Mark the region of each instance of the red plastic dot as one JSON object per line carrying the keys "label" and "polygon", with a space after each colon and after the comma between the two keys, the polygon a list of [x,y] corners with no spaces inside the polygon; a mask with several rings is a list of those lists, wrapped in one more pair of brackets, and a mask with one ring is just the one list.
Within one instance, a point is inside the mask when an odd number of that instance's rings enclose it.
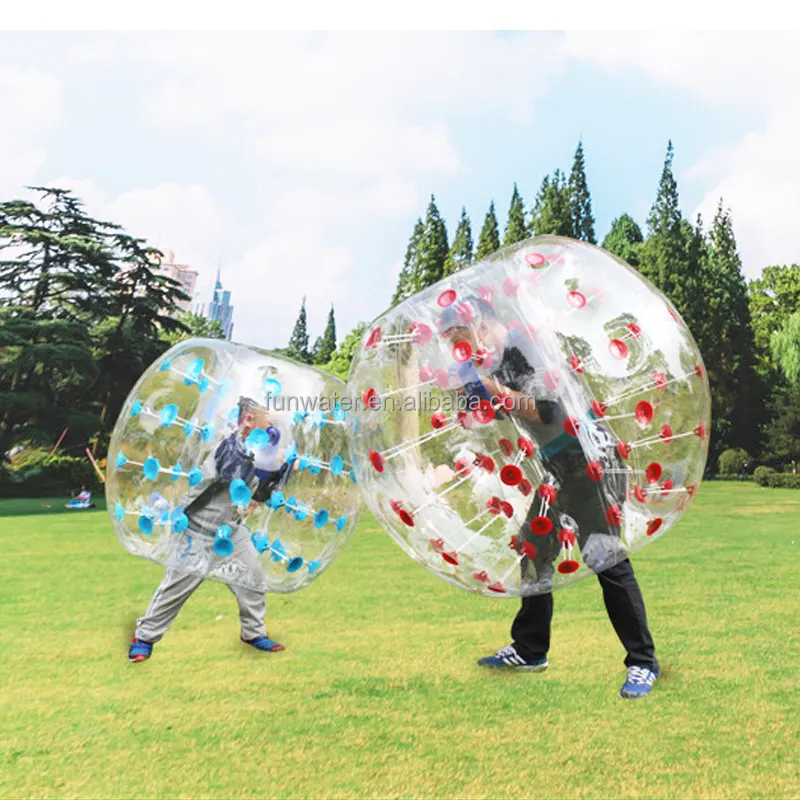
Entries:
{"label": "red plastic dot", "polygon": [[436,374],[435,370],[429,365],[425,365],[419,369],[419,377],[421,382],[429,382],[433,380]]}
{"label": "red plastic dot", "polygon": [[480,424],[488,424],[494,419],[495,415],[494,409],[489,401],[481,400],[478,406],[472,413],[475,420]]}
{"label": "red plastic dot", "polygon": [[563,258],[562,258],[556,253],[550,253],[546,255],[546,260],[549,262],[559,261],[563,262]]}
{"label": "red plastic dot", "polygon": [[476,350],[474,359],[477,366],[487,369],[491,368],[493,361],[493,354],[487,349],[482,347]]}
{"label": "red plastic dot", "polygon": [[531,542],[522,542],[521,550],[523,555],[529,559],[535,558],[537,551],[535,545]]}
{"label": "red plastic dot", "polygon": [[573,437],[577,437],[580,429],[580,424],[577,418],[571,417],[565,420],[563,424],[563,429],[568,435]]}
{"label": "red plastic dot", "polygon": [[475,461],[476,466],[491,474],[495,469],[495,462],[490,456],[483,454],[477,454]]}
{"label": "red plastic dot", "polygon": [[674,483],[672,479],[668,479],[661,485],[662,491],[660,495],[665,496],[670,493],[670,492],[674,487]]}
{"label": "red plastic dot", "polygon": [[631,447],[626,443],[620,441],[617,445],[617,451],[621,458],[625,460],[629,459]]}
{"label": "red plastic dot", "polygon": [[659,530],[663,522],[662,518],[658,517],[649,521],[647,527],[646,532],[648,536],[651,536]]}
{"label": "red plastic dot", "polygon": [[514,453],[514,448],[513,444],[509,439],[505,438],[498,439],[498,444],[501,450],[505,456],[510,456]]}
{"label": "red plastic dot", "polygon": [[526,437],[519,437],[517,443],[519,450],[523,452],[525,456],[529,458],[532,457],[535,451],[535,446],[532,440]]}
{"label": "red plastic dot", "polygon": [[519,467],[512,465],[505,465],[500,472],[500,479],[505,485],[512,486],[517,486],[522,479],[522,472]]}
{"label": "red plastic dot", "polygon": [[444,561],[452,565],[459,565],[458,556],[454,550],[450,552],[442,552],[441,555]]}
{"label": "red plastic dot", "polygon": [[369,458],[372,465],[377,472],[382,473],[384,469],[385,460],[379,452],[373,450],[369,450]]}
{"label": "red plastic dot", "polygon": [[445,543],[442,538],[433,539],[433,538],[428,540],[431,547],[435,552],[440,553],[444,552]]}
{"label": "red plastic dot", "polygon": [[512,535],[509,541],[508,548],[518,552],[518,539],[517,535]]}
{"label": "red plastic dot", "polygon": [[688,495],[693,498],[696,492],[697,486],[694,484],[687,484],[685,487]]}
{"label": "red plastic dot", "polygon": [[592,461],[587,464],[586,472],[590,479],[595,482],[601,481],[603,476],[604,471],[602,465],[596,461]]}
{"label": "red plastic dot", "polygon": [[365,345],[365,349],[370,349],[374,347],[381,341],[382,337],[382,332],[380,327],[376,327],[370,334]]}
{"label": "red plastic dot", "polygon": [[516,281],[509,277],[507,277],[502,284],[504,293],[509,297],[516,297],[518,292],[519,285]]}
{"label": "red plastic dot", "polygon": [[557,372],[547,370],[544,376],[544,380],[546,387],[552,391],[555,391],[558,387],[560,381],[560,377]]}
{"label": "red plastic dot", "polygon": [[635,408],[635,418],[640,425],[647,425],[652,421],[654,412],[652,405],[646,401],[640,401]]}
{"label": "red plastic dot", "polygon": [[609,351],[612,356],[613,357],[619,360],[625,359],[628,355],[629,351],[627,345],[620,339],[612,339],[609,343]]}
{"label": "red plastic dot", "polygon": [[486,502],[486,507],[494,516],[500,513],[502,509],[502,501],[498,497],[494,496],[489,498]]}
{"label": "red plastic dot", "polygon": [[698,363],[695,367],[695,372],[696,376],[701,378],[704,377],[704,370],[702,364]]}
{"label": "red plastic dot", "polygon": [[657,482],[661,476],[662,472],[662,466],[656,462],[653,462],[646,467],[645,474],[648,483],[652,484]]}
{"label": "red plastic dot", "polygon": [[362,395],[362,399],[366,408],[374,410],[379,407],[380,399],[375,389],[373,388],[368,388]]}
{"label": "red plastic dot", "polygon": [[703,441],[706,437],[706,431],[705,424],[701,422],[699,425],[694,428],[693,433],[699,437]]}
{"label": "red plastic dot", "polygon": [[531,266],[536,267],[545,264],[545,257],[541,253],[535,252],[534,253],[530,253],[525,256],[525,261]]}
{"label": "red plastic dot", "polygon": [[465,325],[471,323],[474,318],[474,312],[472,307],[469,303],[465,302],[459,304],[454,308],[459,321]]}
{"label": "red plastic dot", "polygon": [[653,380],[657,389],[662,390],[666,387],[667,383],[667,379],[665,373],[657,371],[654,371],[653,376]]}
{"label": "red plastic dot", "polygon": [[514,513],[514,509],[511,503],[507,501],[502,501],[501,504],[502,509],[502,513],[508,518],[512,518]]}
{"label": "red plastic dot", "polygon": [[619,526],[621,523],[623,518],[622,513],[618,506],[612,504],[608,509],[606,513],[606,518],[608,522],[612,525]]}
{"label": "red plastic dot", "polygon": [[506,593],[506,591],[502,584],[499,581],[492,584],[487,587],[490,591],[497,593]]}
{"label": "red plastic dot", "polygon": [[400,518],[406,525],[410,527],[414,527],[415,525],[413,517],[410,513],[406,511],[401,509],[399,513]]}
{"label": "red plastic dot", "polygon": [[634,487],[633,493],[636,500],[642,503],[646,502],[646,496],[644,490],[638,485]]}
{"label": "red plastic dot", "polygon": [[626,327],[632,336],[637,339],[641,336],[641,328],[635,323],[629,323]]}
{"label": "red plastic dot", "polygon": [[457,459],[454,464],[454,470],[456,474],[463,477],[468,476],[471,472],[471,466],[466,460],[462,459]]}
{"label": "red plastic dot", "polygon": [[473,573],[472,577],[479,582],[488,583],[490,579],[486,571],[480,571]]}
{"label": "red plastic dot", "polygon": [[492,298],[496,291],[496,287],[491,285],[487,285],[478,288],[478,293],[481,299],[488,303],[489,305],[493,305]]}
{"label": "red plastic dot", "polygon": [[443,369],[437,369],[435,375],[435,382],[437,387],[441,389],[446,389],[449,387],[450,377],[447,371]]}
{"label": "red plastic dot", "polygon": [[402,503],[400,501],[392,500],[390,502],[390,506],[395,513],[398,515],[402,507]]}
{"label": "red plastic dot", "polygon": [[472,418],[467,412],[463,411],[459,411],[456,416],[456,420],[458,425],[464,429],[467,430],[471,429],[472,425]]}
{"label": "red plastic dot", "polygon": [[450,306],[455,300],[457,295],[455,291],[451,289],[442,292],[437,299],[438,306],[445,308]]}
{"label": "red plastic dot", "polygon": [[569,574],[574,572],[578,570],[580,565],[578,561],[572,560],[563,560],[558,566],[558,571],[563,574]]}
{"label": "red plastic dot", "polygon": [[425,346],[432,338],[432,329],[427,325],[420,322],[413,322],[408,330],[415,335],[415,341],[420,345]]}
{"label": "red plastic dot", "polygon": [[431,424],[434,429],[440,429],[445,426],[447,422],[447,418],[443,412],[435,412],[431,417]]}
{"label": "red plastic dot", "polygon": [[592,409],[597,418],[604,418],[607,407],[606,405],[596,400],[592,400]]}
{"label": "red plastic dot", "polygon": [[670,442],[673,436],[673,432],[672,427],[667,424],[662,426],[660,433],[661,438],[666,442]]}
{"label": "red plastic dot", "polygon": [[530,528],[533,533],[537,535],[548,535],[552,529],[553,525],[551,521],[548,517],[541,516],[537,516],[530,522]]}
{"label": "red plastic dot", "polygon": [[578,373],[583,374],[583,365],[581,360],[577,356],[573,354],[570,359],[570,367]]}
{"label": "red plastic dot", "polygon": [[559,541],[564,547],[569,548],[574,546],[576,542],[576,535],[570,528],[562,528],[559,532],[558,537]]}
{"label": "red plastic dot", "polygon": [[452,349],[452,354],[455,361],[459,363],[464,363],[470,360],[472,356],[472,348],[469,342],[462,340],[455,344]]}
{"label": "red plastic dot", "polygon": [[585,307],[587,301],[585,296],[581,292],[575,291],[570,291],[567,296],[569,304],[575,308],[579,309]]}
{"label": "red plastic dot", "polygon": [[529,496],[533,488],[531,482],[524,478],[520,482],[517,487],[521,493],[525,496]]}
{"label": "red plastic dot", "polygon": [[537,494],[544,500],[552,504],[555,501],[557,494],[555,487],[551,484],[545,484],[547,483],[539,485]]}

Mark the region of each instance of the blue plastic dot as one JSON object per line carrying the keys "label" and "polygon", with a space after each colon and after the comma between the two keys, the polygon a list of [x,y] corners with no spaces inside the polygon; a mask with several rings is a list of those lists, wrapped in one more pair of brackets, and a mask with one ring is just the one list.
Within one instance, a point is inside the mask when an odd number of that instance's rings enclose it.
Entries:
{"label": "blue plastic dot", "polygon": [[231,555],[234,550],[234,544],[230,541],[231,529],[229,525],[222,525],[217,531],[213,547],[214,552],[221,557],[226,557]]}
{"label": "blue plastic dot", "polygon": [[286,567],[287,572],[291,573],[295,572],[301,568],[304,562],[303,557],[296,556],[289,560]]}
{"label": "blue plastic dot", "polygon": [[176,516],[173,512],[171,519],[171,525],[173,533],[182,533],[188,526],[188,518],[183,512]]}
{"label": "blue plastic dot", "polygon": [[122,467],[128,463],[128,459],[123,453],[122,451],[119,451],[117,455],[115,465],[117,469]]}
{"label": "blue plastic dot", "polygon": [[261,450],[266,447],[269,442],[269,436],[266,430],[260,428],[256,428],[251,432],[246,441],[246,446],[252,450]]}
{"label": "blue plastic dot", "polygon": [[327,522],[329,517],[328,510],[323,509],[314,514],[314,527],[319,528],[323,527]]}
{"label": "blue plastic dot", "polygon": [[258,553],[263,553],[269,546],[269,541],[267,537],[263,534],[254,534],[251,536],[251,540],[254,546]]}
{"label": "blue plastic dot", "polygon": [[133,404],[131,408],[130,415],[132,417],[138,416],[142,412],[143,406],[142,402],[137,399]]}
{"label": "blue plastic dot", "polygon": [[154,457],[150,457],[143,463],[143,473],[146,478],[150,480],[155,480],[157,477],[161,468],[158,459]]}
{"label": "blue plastic dot", "polygon": [[152,517],[144,514],[139,517],[139,527],[142,532],[146,535],[150,535],[152,533],[154,526],[154,521]]}
{"label": "blue plastic dot", "polygon": [[160,425],[163,427],[168,427],[174,423],[178,414],[178,406],[175,404],[168,404],[161,409],[160,416]]}
{"label": "blue plastic dot", "polygon": [[199,382],[198,386],[200,394],[204,394],[208,389],[210,384],[208,377],[203,377]]}
{"label": "blue plastic dot", "polygon": [[206,443],[213,437],[215,430],[214,425],[206,423],[201,426],[200,431],[200,436],[201,442]]}
{"label": "blue plastic dot", "polygon": [[278,428],[272,425],[270,425],[266,430],[267,434],[269,438],[269,444],[272,446],[276,446],[280,441],[281,436],[280,432]]}
{"label": "blue plastic dot", "polygon": [[285,546],[279,540],[275,540],[271,547],[271,556],[273,561],[277,562],[283,560],[286,554]]}
{"label": "blue plastic dot", "polygon": [[159,366],[159,371],[165,371],[170,369],[172,365],[171,359],[167,359]]}
{"label": "blue plastic dot", "polygon": [[306,506],[300,505],[295,509],[294,513],[294,517],[296,521],[303,521],[308,515],[308,510]]}
{"label": "blue plastic dot", "polygon": [[126,512],[125,508],[118,503],[115,503],[115,516],[118,521],[122,519]]}
{"label": "blue plastic dot", "polygon": [[297,449],[295,445],[291,445],[286,451],[285,458],[288,463],[292,463],[296,460],[298,456]]}
{"label": "blue plastic dot", "polygon": [[188,421],[182,425],[181,429],[187,438],[194,432],[194,426],[192,422]]}
{"label": "blue plastic dot", "polygon": [[338,532],[341,532],[345,526],[347,522],[347,517],[345,516],[334,519],[334,524]]}
{"label": "blue plastic dot", "polygon": [[202,471],[197,467],[193,467],[188,474],[189,483],[192,488],[201,482],[202,478]]}
{"label": "blue plastic dot", "polygon": [[299,411],[295,411],[291,422],[295,425],[302,423],[305,419],[307,415],[307,412]]}
{"label": "blue plastic dot", "polygon": [[180,463],[176,463],[174,467],[170,471],[173,482],[177,481],[183,474],[183,470]]}
{"label": "blue plastic dot", "polygon": [[345,421],[345,412],[337,401],[332,412],[333,418],[337,421]]}
{"label": "blue plastic dot", "polygon": [[248,504],[252,498],[252,493],[245,481],[241,479],[236,479],[230,483],[230,496],[233,503],[239,506],[244,506]]}
{"label": "blue plastic dot", "polygon": [[274,378],[269,378],[264,381],[264,392],[267,397],[272,396],[276,397],[280,395],[282,388],[280,381]]}
{"label": "blue plastic dot", "polygon": [[310,574],[312,574],[321,566],[321,561],[317,560],[307,562],[307,567]]}
{"label": "blue plastic dot", "polygon": [[187,372],[189,376],[193,378],[196,383],[202,374],[205,364],[204,360],[201,358],[196,358],[188,365]]}
{"label": "blue plastic dot", "polygon": [[326,421],[323,413],[318,411],[313,413],[312,418],[312,425],[315,427],[324,428],[326,424]]}
{"label": "blue plastic dot", "polygon": [[292,494],[287,501],[286,499],[287,512],[291,513],[298,507],[298,502],[296,496]]}
{"label": "blue plastic dot", "polygon": [[285,502],[283,492],[277,491],[270,496],[269,503],[272,509],[277,509],[281,507]]}
{"label": "blue plastic dot", "polygon": [[239,414],[239,410],[238,406],[233,406],[229,411],[227,417],[227,422],[237,422]]}
{"label": "blue plastic dot", "polygon": [[312,475],[316,475],[320,473],[322,467],[318,460],[314,460],[311,465],[309,469]]}
{"label": "blue plastic dot", "polygon": [[341,456],[337,455],[333,457],[330,463],[330,468],[333,475],[336,476],[340,475],[343,470],[344,466],[344,462]]}
{"label": "blue plastic dot", "polygon": [[303,471],[309,467],[309,458],[304,454],[299,457],[299,471]]}
{"label": "blue plastic dot", "polygon": [[355,472],[352,468],[349,472],[350,480],[351,478],[352,483],[356,484],[357,482]]}

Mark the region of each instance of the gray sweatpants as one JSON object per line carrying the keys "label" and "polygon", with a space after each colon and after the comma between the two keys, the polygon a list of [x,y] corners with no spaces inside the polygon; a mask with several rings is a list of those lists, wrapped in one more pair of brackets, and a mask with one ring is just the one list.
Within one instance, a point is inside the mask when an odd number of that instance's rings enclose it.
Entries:
{"label": "gray sweatpants", "polygon": [[[158,642],[167,631],[186,601],[205,579],[205,575],[182,570],[177,566],[169,566],[166,571],[164,577],[156,590],[144,615],[137,619],[136,638],[152,643]],[[233,584],[226,584],[238,601],[242,639],[249,640],[266,635],[265,623],[266,601],[264,592]],[[231,539],[237,544],[234,553],[230,558],[243,568],[257,568],[258,558],[256,551],[239,528]],[[192,538],[199,536],[188,531],[182,538],[192,548]],[[211,538],[202,549],[208,553]],[[174,552],[182,552],[182,542]],[[213,561],[221,561],[220,557],[212,556]]]}

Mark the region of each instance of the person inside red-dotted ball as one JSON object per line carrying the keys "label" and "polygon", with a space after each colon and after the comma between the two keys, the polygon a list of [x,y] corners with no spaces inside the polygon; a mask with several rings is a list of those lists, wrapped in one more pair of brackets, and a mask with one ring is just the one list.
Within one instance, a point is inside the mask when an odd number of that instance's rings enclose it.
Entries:
{"label": "person inside red-dotted ball", "polygon": [[[622,472],[605,472],[601,485],[599,462],[617,466],[614,439],[597,423],[591,432],[596,451],[589,461],[576,435],[576,421],[567,416],[532,337],[522,325],[503,325],[490,304],[474,295],[443,312],[438,330],[452,343],[457,362],[463,352],[479,353],[483,374],[479,374],[470,358],[459,370],[464,393],[495,403],[497,398],[505,398],[507,411],[537,445],[546,477],[537,492],[529,493],[532,500],[525,524],[513,542],[522,556],[522,584],[538,593],[524,597],[511,629],[512,643],[478,661],[479,666],[539,672],[547,668],[553,610],[552,580],[558,558],[577,544],[588,567],[595,564],[608,615],[626,654],[627,677],[619,694],[627,699],[647,696],[660,673],[643,598],[631,564],[620,541],[621,511],[628,485]],[[558,568],[563,574],[573,571],[579,564],[571,559],[563,559]]]}

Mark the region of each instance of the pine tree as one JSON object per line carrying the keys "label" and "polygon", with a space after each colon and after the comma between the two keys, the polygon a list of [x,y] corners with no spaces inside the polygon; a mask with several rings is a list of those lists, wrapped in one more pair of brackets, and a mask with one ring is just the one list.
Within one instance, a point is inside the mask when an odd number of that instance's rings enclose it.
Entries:
{"label": "pine tree", "polygon": [[425,231],[425,227],[422,219],[418,218],[408,244],[403,265],[391,303],[395,305],[415,293],[414,285],[415,277],[419,271],[419,246]]}
{"label": "pine tree", "polygon": [[323,335],[319,338],[315,344],[313,354],[314,355],[313,362],[316,365],[323,365],[328,363],[336,349],[336,329],[334,309],[332,304],[328,317],[327,323]]}
{"label": "pine tree", "polygon": [[466,209],[462,207],[461,215],[449,253],[444,268],[444,276],[450,275],[462,269],[471,263],[473,259],[473,243],[471,225]]}
{"label": "pine tree", "polygon": [[432,195],[427,209],[424,230],[418,246],[418,270],[411,282],[415,293],[436,283],[444,277],[444,269],[449,250],[446,226],[436,205],[434,196]]}
{"label": "pine tree", "polygon": [[570,194],[565,177],[560,170],[556,169],[552,177],[545,176],[543,180],[532,211],[531,220],[531,229],[534,235],[546,235],[573,236],[573,224],[570,203]]}
{"label": "pine tree", "polygon": [[503,240],[503,248],[521,241],[527,238],[527,231],[525,221],[525,214],[523,201],[518,189],[517,184],[515,182],[509,208],[508,217]]}
{"label": "pine tree", "polygon": [[290,339],[286,353],[290,358],[303,363],[311,363],[311,355],[309,351],[309,339],[307,330],[306,299],[304,295],[299,314]]}
{"label": "pine tree", "polygon": [[612,226],[602,243],[602,247],[620,258],[630,265],[636,267],[640,262],[640,251],[644,238],[640,227],[629,215],[625,214],[612,221]]}
{"label": "pine tree", "polygon": [[576,239],[594,244],[596,243],[590,193],[588,187],[585,171],[584,153],[581,140],[579,142],[575,153],[573,165],[568,184],[570,204],[570,211],[572,222],[572,236]]}
{"label": "pine tree", "polygon": [[490,206],[485,218],[480,234],[478,243],[475,254],[475,260],[479,261],[491,255],[500,248],[499,228],[495,212],[494,202],[491,201]]}

